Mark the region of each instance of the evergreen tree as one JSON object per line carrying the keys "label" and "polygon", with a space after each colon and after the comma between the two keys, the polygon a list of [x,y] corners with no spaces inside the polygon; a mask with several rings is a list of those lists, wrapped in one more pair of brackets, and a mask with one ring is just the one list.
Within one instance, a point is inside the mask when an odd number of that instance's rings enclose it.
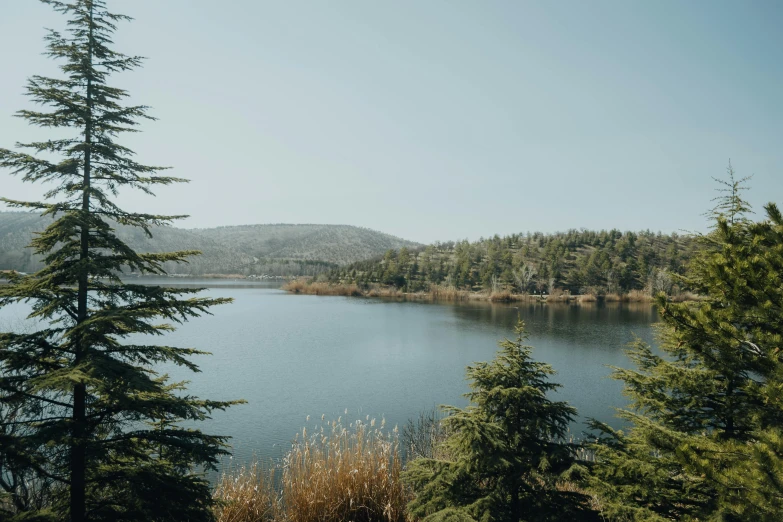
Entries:
{"label": "evergreen tree", "polygon": [[744,215],[751,211],[751,207],[749,203],[742,198],[742,193],[750,189],[748,183],[753,176],[747,176],[737,179],[730,160],[727,169],[727,179],[713,178],[721,187],[716,190],[721,193],[712,200],[716,202],[714,207],[708,212],[705,215],[711,218],[717,224],[718,218],[723,217],[729,224],[733,224],[738,220],[748,220]]}
{"label": "evergreen tree", "polygon": [[452,407],[445,408],[449,415],[443,420],[448,436],[441,451],[450,457],[444,460],[421,458],[412,462],[405,476],[416,495],[409,507],[412,514],[428,521],[528,521],[563,520],[570,516],[577,516],[581,520],[591,520],[593,513],[587,509],[584,495],[557,487],[562,475],[575,463],[574,446],[563,439],[577,410],[563,402],[550,401],[546,395],[560,386],[547,380],[554,372],[549,365],[531,360],[531,347],[525,345],[526,335],[521,320],[516,327],[516,339],[499,342],[501,349],[493,361],[480,363],[467,369],[471,392],[466,395],[472,404],[463,409]]}
{"label": "evergreen tree", "polygon": [[178,324],[228,300],[194,297],[197,290],[126,284],[118,278],[123,270],[145,274],[164,274],[163,262],[181,262],[194,252],[138,254],[117,238],[112,227],[117,223],[141,228],[145,233],[178,217],[135,213],[121,209],[112,199],[122,189],[131,188],[150,193],[153,187],[185,181],[160,174],[161,168],[135,162],[132,151],[116,142],[120,134],[134,131],[140,119],[149,119],[147,107],[122,104],[128,93],[107,83],[111,74],[138,68],[142,59],[114,51],[111,38],[117,24],[130,18],[107,11],[104,0],[42,1],[69,18],[66,33],[48,31],[46,55],[62,61],[63,78],[33,76],[27,83],[27,95],[44,108],[17,113],[31,124],[73,132],[70,136],[16,146],[31,153],[0,149],[0,165],[29,181],[54,185],[41,202],[3,201],[11,206],[34,210],[56,218],[30,245],[45,258],[46,267],[30,276],[13,275],[10,285],[0,287],[0,305],[23,301],[32,304],[31,318],[43,324],[38,331],[0,333],[0,401],[5,409],[19,414],[0,419],[0,452],[4,475],[10,468],[52,485],[47,510],[29,514],[18,500],[21,488],[0,480],[14,507],[2,514],[3,519],[110,520],[210,520],[212,500],[209,484],[197,467],[214,467],[219,456],[226,453],[224,438],[181,426],[180,422],[206,419],[211,411],[227,407],[230,403],[200,400],[184,393],[181,383],[171,383],[153,370],[154,364],[168,362],[198,371],[188,356],[204,353],[193,349],[147,344],[143,336],[164,334]]}
{"label": "evergreen tree", "polygon": [[602,434],[595,447],[596,461],[592,482],[608,517],[619,520],[778,520],[783,499],[783,448],[780,427],[783,423],[783,406],[780,389],[783,376],[780,354],[783,338],[783,220],[774,204],[766,206],[767,220],[755,224],[742,216],[749,206],[732,192],[728,195],[736,212],[730,215],[719,213],[715,230],[702,238],[703,252],[691,266],[688,283],[704,297],[699,303],[671,304],[662,296],[657,300],[663,323],[659,336],[662,355],[644,343],[637,341],[629,353],[637,366],[636,370],[616,369],[614,376],[624,382],[633,403],[619,415],[632,424],[627,434],[596,423]]}

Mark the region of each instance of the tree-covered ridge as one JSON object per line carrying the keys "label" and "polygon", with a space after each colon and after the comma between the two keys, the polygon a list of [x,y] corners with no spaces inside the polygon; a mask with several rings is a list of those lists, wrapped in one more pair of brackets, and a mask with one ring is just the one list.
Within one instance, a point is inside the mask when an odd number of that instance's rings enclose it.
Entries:
{"label": "tree-covered ridge", "polygon": [[391,285],[411,291],[425,291],[433,284],[473,290],[509,290],[520,293],[568,291],[573,294],[580,293],[624,293],[634,290],[677,292],[683,290],[677,286],[673,274],[682,274],[688,261],[695,251],[694,236],[656,233],[650,231],[624,232],[615,229],[608,231],[570,230],[566,232],[550,234],[538,233],[516,234],[503,237],[498,236],[473,242],[466,241],[439,243],[413,250],[407,248],[387,251],[383,258],[357,263],[336,269],[327,276],[332,283],[382,284]]}
{"label": "tree-covered ridge", "polygon": [[[137,251],[154,253],[172,250],[199,250],[203,254],[184,265],[164,264],[168,272],[195,275],[210,273],[236,273],[248,275],[314,275],[333,269],[336,265],[345,264],[382,255],[386,250],[418,246],[418,244],[368,229],[346,225],[274,224],[218,227],[203,229],[183,229],[172,227],[152,227],[152,238],[135,228],[121,225],[115,225],[117,235]],[[33,272],[43,267],[43,262],[28,246],[35,233],[43,230],[52,220],[35,214],[15,212],[0,212],[0,269]]]}

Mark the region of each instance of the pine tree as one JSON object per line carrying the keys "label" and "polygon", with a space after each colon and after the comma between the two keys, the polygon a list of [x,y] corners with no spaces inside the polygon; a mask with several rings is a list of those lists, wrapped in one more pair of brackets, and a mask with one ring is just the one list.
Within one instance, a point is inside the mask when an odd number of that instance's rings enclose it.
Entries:
{"label": "pine tree", "polygon": [[777,520],[783,503],[783,458],[780,428],[783,418],[780,390],[783,376],[780,354],[783,338],[783,219],[773,203],[766,207],[767,219],[755,224],[742,215],[750,208],[733,190],[726,198],[730,215],[719,211],[714,230],[702,238],[703,251],[689,271],[688,284],[704,297],[700,302],[676,304],[659,295],[658,304],[663,324],[659,334],[661,353],[637,340],[630,353],[637,369],[615,369],[615,377],[623,381],[632,404],[619,415],[632,424],[626,434],[595,423],[603,433],[595,446],[596,460],[592,482],[608,517],[620,520]]}
{"label": "pine tree", "polygon": [[722,186],[716,190],[721,193],[712,200],[716,202],[714,207],[705,214],[716,224],[721,216],[732,226],[736,221],[741,220],[747,221],[746,214],[752,210],[750,204],[742,198],[742,192],[749,190],[749,182],[752,176],[747,176],[737,179],[731,161],[729,161],[726,172],[727,179],[713,178],[713,180]]}
{"label": "pine tree", "polygon": [[448,436],[441,451],[450,457],[446,459],[419,458],[410,464],[404,478],[412,487],[416,495],[409,507],[413,516],[424,517],[425,522],[446,521],[553,521],[576,517],[580,520],[592,520],[593,514],[587,506],[586,496],[559,486],[563,475],[575,464],[575,446],[564,440],[576,410],[564,402],[551,401],[546,395],[560,387],[547,379],[554,372],[549,365],[531,360],[531,347],[525,345],[526,335],[521,320],[516,327],[516,338],[499,342],[501,349],[493,361],[480,363],[467,369],[471,390],[466,396],[472,404],[465,408],[445,407],[449,415],[443,420]]}
{"label": "pine tree", "polygon": [[[0,287],[0,305],[23,301],[31,303],[31,317],[44,325],[38,331],[0,333],[0,399],[5,409],[19,414],[0,420],[0,449],[3,475],[9,468],[52,484],[49,506],[34,516],[74,522],[108,520],[212,520],[210,485],[199,469],[214,467],[220,455],[225,454],[225,437],[208,435],[179,423],[206,419],[212,410],[225,408],[231,403],[200,400],[183,392],[183,383],[172,383],[154,371],[154,364],[168,362],[198,371],[188,357],[206,352],[146,343],[144,336],[160,336],[173,329],[173,325],[207,312],[210,307],[230,300],[195,297],[196,290],[123,283],[119,277],[123,271],[161,275],[165,261],[181,262],[196,252],[138,254],[117,238],[112,227],[119,224],[139,227],[150,236],[152,227],[167,224],[179,217],[128,212],[112,201],[121,189],[138,189],[151,194],[153,187],[185,181],[160,174],[163,168],[138,164],[130,150],[116,141],[121,134],[136,131],[139,120],[150,119],[145,106],[123,105],[128,92],[108,84],[111,74],[139,67],[141,59],[114,51],[111,39],[117,24],[130,18],[109,12],[103,0],[42,1],[69,18],[65,34],[48,31],[46,55],[62,61],[63,78],[34,76],[27,82],[27,95],[43,109],[19,111],[18,116],[37,126],[72,131],[70,136],[16,146],[31,153],[0,149],[0,164],[29,182],[50,183],[53,187],[39,203],[2,199],[7,204],[52,216],[54,220],[30,245],[45,259],[46,267],[31,276],[13,275],[10,285]],[[22,491],[2,482],[13,506],[2,517],[32,520],[23,503],[15,503]]]}

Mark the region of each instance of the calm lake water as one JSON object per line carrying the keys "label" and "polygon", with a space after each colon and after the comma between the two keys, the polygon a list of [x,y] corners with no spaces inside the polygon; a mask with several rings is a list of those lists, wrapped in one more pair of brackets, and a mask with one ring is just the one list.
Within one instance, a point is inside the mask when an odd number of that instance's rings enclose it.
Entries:
{"label": "calm lake water", "polygon": [[[592,417],[615,424],[612,407],[625,405],[621,384],[607,378],[609,365],[630,366],[623,350],[635,335],[652,341],[652,325],[658,317],[649,304],[573,305],[401,302],[376,299],[291,295],[278,289],[276,285],[210,280],[192,284],[209,287],[203,296],[235,298],[234,304],[214,308],[214,315],[193,320],[160,341],[172,345],[198,348],[214,353],[197,359],[203,373],[191,374],[178,368],[166,368],[175,379],[190,379],[189,391],[199,397],[222,400],[243,398],[249,402],[215,414],[213,419],[200,425],[206,432],[233,435],[234,459],[245,460],[254,454],[264,458],[277,458],[302,427],[314,425],[324,413],[329,420],[342,416],[344,423],[367,418],[386,419],[387,426],[403,425],[407,419],[440,404],[465,405],[465,365],[493,358],[500,338],[512,336],[517,314],[526,322],[535,359],[550,363],[559,373],[552,379],[564,386],[555,396],[576,406],[581,418]],[[19,321],[25,314],[26,306],[0,308],[0,327]],[[579,422],[573,428],[577,435],[585,427]],[[165,279],[162,284],[171,285],[180,281]]]}

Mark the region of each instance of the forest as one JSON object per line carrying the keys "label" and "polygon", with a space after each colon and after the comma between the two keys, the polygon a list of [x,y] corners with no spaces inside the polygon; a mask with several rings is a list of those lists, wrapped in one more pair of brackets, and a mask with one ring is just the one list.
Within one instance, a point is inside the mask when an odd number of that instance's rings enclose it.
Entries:
{"label": "forest", "polygon": [[661,291],[674,296],[689,290],[677,276],[682,274],[698,245],[693,235],[665,234],[650,232],[622,232],[615,229],[607,231],[572,230],[556,234],[529,233],[469,241],[437,243],[418,249],[405,248],[387,251],[383,257],[370,261],[362,261],[334,269],[318,278],[336,284],[355,284],[364,287],[374,284],[388,285],[411,292],[426,291],[433,285],[478,291],[483,290],[496,292],[506,290],[521,294],[544,293],[555,295],[561,293],[602,295],[618,295],[640,290],[650,295]]}

